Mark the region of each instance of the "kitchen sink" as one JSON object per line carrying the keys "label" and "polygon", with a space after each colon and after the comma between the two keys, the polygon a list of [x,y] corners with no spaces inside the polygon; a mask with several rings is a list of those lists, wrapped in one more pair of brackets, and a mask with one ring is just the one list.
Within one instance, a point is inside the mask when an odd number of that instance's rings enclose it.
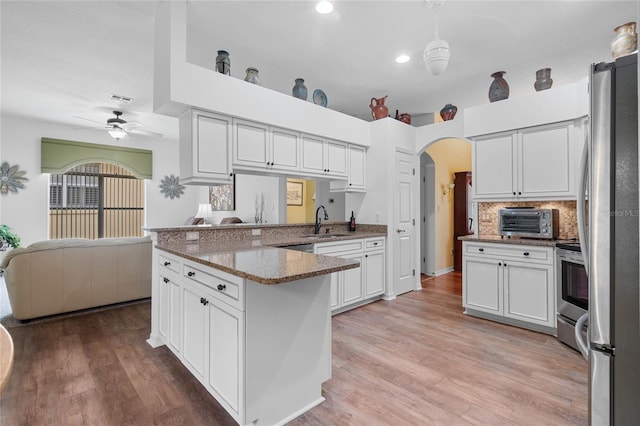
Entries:
{"label": "kitchen sink", "polygon": [[309,239],[329,239],[339,237],[349,236],[351,234],[338,233],[334,233],[336,234],[318,234],[306,235],[305,237]]}

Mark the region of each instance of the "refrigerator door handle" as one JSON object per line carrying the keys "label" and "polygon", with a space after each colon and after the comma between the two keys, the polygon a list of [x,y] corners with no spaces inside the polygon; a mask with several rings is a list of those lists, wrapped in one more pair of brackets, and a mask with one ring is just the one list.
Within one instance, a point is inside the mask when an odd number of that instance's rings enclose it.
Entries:
{"label": "refrigerator door handle", "polygon": [[589,317],[589,313],[584,313],[577,321],[574,328],[575,336],[575,340],[577,345],[580,352],[587,361],[589,358],[589,349],[586,342],[583,338],[582,333],[582,329],[584,325],[587,321]]}
{"label": "refrigerator door handle", "polygon": [[611,103],[612,74],[610,70],[593,72],[591,75],[590,88],[592,92],[590,109],[591,115],[591,142],[590,161],[589,222],[589,253],[590,261],[588,265],[589,271],[589,339],[591,343],[600,344],[611,344],[610,321],[611,316],[610,307],[611,253],[611,213],[612,209],[611,190],[612,179],[611,174],[611,125],[612,108]]}
{"label": "refrigerator door handle", "polygon": [[589,155],[590,144],[589,133],[589,126],[585,126],[585,143],[580,162],[578,182],[577,205],[577,212],[578,232],[581,251],[585,266],[586,264],[585,271],[589,274],[589,245],[585,219],[586,212],[586,208],[585,204],[586,200],[586,193],[588,181]]}

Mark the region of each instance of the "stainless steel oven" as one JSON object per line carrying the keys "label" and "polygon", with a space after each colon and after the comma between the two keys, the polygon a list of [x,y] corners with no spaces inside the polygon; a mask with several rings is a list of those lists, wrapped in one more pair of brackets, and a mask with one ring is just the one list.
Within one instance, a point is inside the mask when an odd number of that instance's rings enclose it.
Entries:
{"label": "stainless steel oven", "polygon": [[[588,309],[588,301],[589,285],[586,271],[579,243],[558,243],[556,247],[557,283],[557,332],[559,340],[573,348],[579,351],[575,336],[575,323]],[[586,338],[586,327],[583,327],[582,333]]]}

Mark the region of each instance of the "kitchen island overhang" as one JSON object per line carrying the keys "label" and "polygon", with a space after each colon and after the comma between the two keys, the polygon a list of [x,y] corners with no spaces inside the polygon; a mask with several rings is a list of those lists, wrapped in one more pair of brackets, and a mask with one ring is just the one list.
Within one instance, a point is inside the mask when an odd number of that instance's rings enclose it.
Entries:
{"label": "kitchen island overhang", "polygon": [[[148,343],[154,347],[166,345],[239,424],[269,425],[286,423],[324,400],[322,396],[322,383],[331,378],[331,338],[330,273],[359,267],[356,261],[273,247],[258,246],[253,241],[205,242],[154,243],[152,281],[152,327]],[[151,237],[157,241],[155,232]]]}

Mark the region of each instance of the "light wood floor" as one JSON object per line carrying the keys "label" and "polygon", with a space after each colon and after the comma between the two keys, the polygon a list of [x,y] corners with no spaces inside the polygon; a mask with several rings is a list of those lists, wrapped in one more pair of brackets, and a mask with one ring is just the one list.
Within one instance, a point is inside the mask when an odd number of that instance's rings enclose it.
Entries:
{"label": "light wood floor", "polygon": [[[298,425],[587,425],[587,365],[576,352],[561,344],[553,337],[462,315],[459,272],[440,277],[423,280],[423,290],[402,295],[392,302],[380,301],[333,317],[333,378],[322,386],[326,401],[289,424]],[[153,349],[144,342],[149,333],[150,307],[146,303],[10,329],[16,348],[14,373],[0,398],[0,425],[229,425],[235,423],[165,347]]]}

